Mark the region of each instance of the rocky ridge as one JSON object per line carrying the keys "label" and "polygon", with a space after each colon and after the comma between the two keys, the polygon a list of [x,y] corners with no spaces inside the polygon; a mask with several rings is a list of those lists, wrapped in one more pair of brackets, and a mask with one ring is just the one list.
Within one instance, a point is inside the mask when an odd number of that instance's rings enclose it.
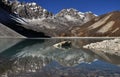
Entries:
{"label": "rocky ridge", "polygon": [[8,6],[8,7],[3,9],[7,9],[9,7],[9,10],[7,10],[8,12],[13,13],[19,16],[20,17],[28,19],[34,19],[41,18],[45,18],[52,17],[52,13],[49,12],[45,9],[38,5],[34,2],[28,3],[20,2],[16,0],[11,1],[9,0],[4,0],[1,2],[3,5],[4,6]]}

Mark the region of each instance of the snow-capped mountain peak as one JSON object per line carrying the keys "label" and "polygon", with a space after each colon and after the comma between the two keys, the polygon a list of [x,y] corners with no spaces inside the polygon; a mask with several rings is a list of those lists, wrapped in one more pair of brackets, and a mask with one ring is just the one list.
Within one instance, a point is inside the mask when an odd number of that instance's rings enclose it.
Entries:
{"label": "snow-capped mountain peak", "polygon": [[56,17],[60,18],[64,18],[68,20],[69,21],[79,21],[84,23],[87,22],[93,18],[96,17],[92,12],[86,12],[84,13],[72,8],[68,9],[65,9],[61,10],[57,15],[56,13]]}
{"label": "snow-capped mountain peak", "polygon": [[38,5],[34,2],[30,3],[29,4],[28,2],[29,6],[34,6]]}
{"label": "snow-capped mountain peak", "polygon": [[84,13],[78,11],[78,10],[71,8],[69,9],[65,9],[61,10],[57,15],[56,13],[56,17],[64,17],[68,19],[69,21],[70,17],[72,20],[72,18],[77,19],[81,19],[79,18],[84,17]]}
{"label": "snow-capped mountain peak", "polygon": [[20,17],[28,19],[31,19],[36,18],[34,19],[41,18],[47,18],[52,17],[53,14],[50,12],[49,12],[45,9],[38,5],[36,4],[38,3],[33,2],[29,3],[25,3],[17,1],[18,0],[14,1],[10,1],[8,0],[6,1],[7,0],[3,1],[3,4],[8,5],[6,6],[10,7],[9,12],[13,13],[19,16]]}

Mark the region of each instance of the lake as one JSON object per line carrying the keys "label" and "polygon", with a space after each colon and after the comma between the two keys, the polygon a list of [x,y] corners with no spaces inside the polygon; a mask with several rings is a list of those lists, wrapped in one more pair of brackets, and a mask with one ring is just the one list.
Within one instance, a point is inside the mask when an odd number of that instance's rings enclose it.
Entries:
{"label": "lake", "polygon": [[[19,39],[1,38],[0,41],[0,77],[120,77],[120,56],[104,53],[94,50],[84,49],[83,46],[91,43],[101,41],[108,38],[96,38],[98,39],[92,38],[70,38],[72,39],[65,38],[37,39]],[[63,45],[58,45],[61,44],[63,42],[69,41],[71,43]]]}

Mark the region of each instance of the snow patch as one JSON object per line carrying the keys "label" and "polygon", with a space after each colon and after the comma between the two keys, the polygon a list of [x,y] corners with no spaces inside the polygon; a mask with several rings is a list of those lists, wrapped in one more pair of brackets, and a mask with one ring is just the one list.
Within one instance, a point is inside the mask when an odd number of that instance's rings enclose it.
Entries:
{"label": "snow patch", "polygon": [[22,24],[26,24],[26,20],[23,18],[16,17],[12,15],[10,15],[11,17],[11,19],[15,20],[17,22]]}
{"label": "snow patch", "polygon": [[16,7],[21,7],[23,5],[20,4]]}
{"label": "snow patch", "polygon": [[46,12],[48,10],[44,9],[43,8],[43,12]]}
{"label": "snow patch", "polygon": [[97,17],[99,15],[96,14],[92,14]]}
{"label": "snow patch", "polygon": [[35,8],[31,7],[30,9],[33,10]]}
{"label": "snow patch", "polygon": [[78,12],[78,15],[82,18],[86,17],[85,16],[85,14],[81,12]]}
{"label": "snow patch", "polygon": [[34,2],[30,4],[33,6],[35,6],[37,4]]}
{"label": "snow patch", "polygon": [[32,6],[36,6],[36,3],[34,2],[30,3],[27,3],[27,5]]}
{"label": "snow patch", "polygon": [[38,23],[46,18],[36,18],[38,19],[33,18],[31,19],[25,19],[30,23],[34,23],[32,24]]}
{"label": "snow patch", "polygon": [[67,9],[68,13],[70,10],[71,9]]}
{"label": "snow patch", "polygon": [[65,18],[69,21],[74,21],[77,20],[73,17],[69,15],[65,15]]}

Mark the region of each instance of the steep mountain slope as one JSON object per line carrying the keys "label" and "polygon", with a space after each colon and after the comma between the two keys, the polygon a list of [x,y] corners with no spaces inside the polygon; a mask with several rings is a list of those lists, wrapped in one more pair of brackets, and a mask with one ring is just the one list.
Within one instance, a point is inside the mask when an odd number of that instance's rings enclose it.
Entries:
{"label": "steep mountain slope", "polygon": [[13,30],[19,34],[20,34],[26,37],[45,37],[47,36],[43,34],[45,33],[39,32],[38,32],[31,30],[27,29],[20,25],[24,25],[28,23],[23,19],[24,18],[19,17],[14,14],[12,14],[1,8],[0,9],[1,13],[0,11],[0,22],[5,26]]}
{"label": "steep mountain slope", "polygon": [[76,33],[76,36],[89,36],[87,37],[91,36],[95,36],[99,37],[103,36],[108,37],[116,37],[120,36],[120,11],[113,11],[115,12],[108,13],[101,16],[95,18],[83,25],[84,26],[73,28],[72,32],[73,31],[74,32],[72,36],[74,36]]}
{"label": "steep mountain slope", "polygon": [[24,36],[18,33],[11,29],[0,23],[0,38],[14,38],[12,37],[21,38],[26,38]]}
{"label": "steep mountain slope", "polygon": [[14,3],[13,1],[2,0],[1,2],[0,0],[0,12],[1,10],[0,15],[0,22],[6,26],[10,28],[18,33],[27,37],[49,37],[43,34],[45,33],[41,32],[37,32],[29,29],[27,29],[20,25],[28,24],[27,23],[25,19],[24,21],[25,17],[24,18],[19,16],[16,12],[12,10],[13,6],[11,6],[15,4]]}
{"label": "steep mountain slope", "polygon": [[32,19],[35,18],[35,19],[39,18],[43,18],[52,17],[52,13],[49,12],[45,9],[33,2],[32,3],[28,3],[20,2],[16,0],[4,0],[0,1],[1,6],[0,4],[0,6],[8,12],[11,13],[18,15],[20,17],[28,19]]}

